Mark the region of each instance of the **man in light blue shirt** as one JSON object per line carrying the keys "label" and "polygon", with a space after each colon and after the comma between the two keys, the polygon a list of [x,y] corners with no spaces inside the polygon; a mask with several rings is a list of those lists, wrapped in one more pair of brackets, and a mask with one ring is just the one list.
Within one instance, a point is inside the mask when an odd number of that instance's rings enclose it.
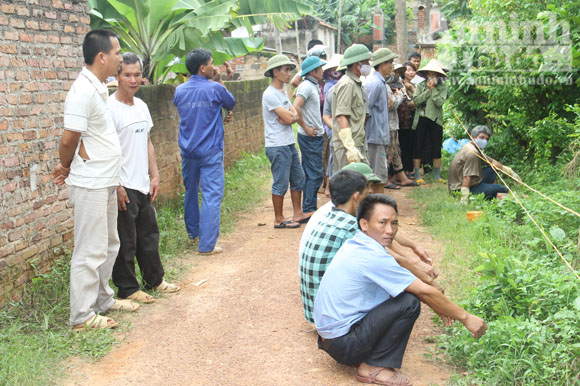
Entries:
{"label": "man in light blue shirt", "polygon": [[[173,100],[179,112],[180,120],[179,137],[178,141],[181,151],[183,179],[186,191],[184,202],[186,230],[190,239],[199,238],[199,254],[212,254],[222,252],[222,248],[216,245],[219,234],[221,201],[223,197],[225,180],[223,156],[224,140],[224,129],[221,109],[232,110],[236,103],[234,96],[228,91],[219,77],[217,82],[211,81],[219,70],[214,66],[210,50],[196,49],[187,54],[186,65],[192,76],[187,82],[177,87]],[[200,213],[198,194],[200,186],[200,180],[203,199]]]}
{"label": "man in light blue shirt", "polygon": [[387,183],[388,177],[387,154],[387,149],[390,141],[389,130],[388,98],[385,78],[391,73],[393,65],[393,59],[397,57],[392,51],[386,48],[381,48],[373,53],[371,57],[371,63],[374,67],[375,71],[372,75],[370,81],[365,84],[365,88],[367,93],[367,109],[370,114],[365,126],[366,132],[366,139],[368,147],[368,159],[373,172],[381,178],[383,185]]}
{"label": "man in light blue shirt", "polygon": [[411,385],[408,378],[393,369],[401,367],[402,360],[411,331],[420,312],[420,301],[424,302],[442,317],[445,324],[449,326],[455,320],[460,320],[475,338],[482,336],[488,328],[482,318],[470,314],[452,302],[434,287],[424,283],[398,264],[385,248],[390,247],[398,229],[398,210],[394,199],[381,194],[370,194],[362,201],[357,209],[357,220],[360,231],[351,239],[346,241],[334,257],[321,281],[314,305],[314,320],[319,335],[318,346],[340,363],[359,366],[357,380],[367,383]]}

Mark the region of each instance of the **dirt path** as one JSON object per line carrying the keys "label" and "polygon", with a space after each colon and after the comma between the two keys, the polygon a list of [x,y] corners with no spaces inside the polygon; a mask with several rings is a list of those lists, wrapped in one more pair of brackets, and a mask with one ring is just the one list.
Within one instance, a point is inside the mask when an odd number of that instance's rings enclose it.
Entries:
{"label": "dirt path", "polygon": [[[145,305],[134,315],[128,317],[133,326],[120,346],[97,363],[80,363],[70,369],[66,385],[349,385],[360,384],[353,378],[357,370],[338,364],[316,346],[316,335],[309,324],[304,320],[299,289],[297,252],[302,228],[291,230],[276,230],[271,226],[273,209],[270,202],[266,200],[261,207],[243,217],[237,227],[237,231],[223,238],[220,243],[226,251],[221,255],[205,257],[193,256],[197,264],[182,283],[183,289],[179,294],[165,298],[151,305]],[[418,385],[444,384],[452,372],[449,368],[426,360],[422,354],[432,349],[433,345],[425,342],[425,338],[440,333],[431,323],[432,313],[424,307],[410,339],[402,369]],[[400,192],[394,192],[399,205],[401,232],[410,238],[421,242],[437,263],[442,249],[420,226],[411,202]],[[193,285],[203,279],[208,281],[199,287]],[[327,200],[320,195],[320,206]],[[287,206],[285,214],[292,213]],[[258,226],[261,222],[269,225]]]}

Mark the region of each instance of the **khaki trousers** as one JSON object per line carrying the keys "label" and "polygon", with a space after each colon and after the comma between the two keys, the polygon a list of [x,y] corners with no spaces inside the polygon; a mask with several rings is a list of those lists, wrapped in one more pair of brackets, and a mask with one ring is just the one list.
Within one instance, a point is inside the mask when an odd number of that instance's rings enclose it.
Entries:
{"label": "khaki trousers", "polygon": [[113,292],[109,285],[109,281],[120,244],[117,229],[117,216],[118,212],[117,203],[116,187],[110,187],[99,189],[88,189],[75,186],[68,186],[69,199],[74,209],[74,249],[71,262],[70,283],[70,325],[82,324],[96,313],[102,313],[111,308],[114,303]]}

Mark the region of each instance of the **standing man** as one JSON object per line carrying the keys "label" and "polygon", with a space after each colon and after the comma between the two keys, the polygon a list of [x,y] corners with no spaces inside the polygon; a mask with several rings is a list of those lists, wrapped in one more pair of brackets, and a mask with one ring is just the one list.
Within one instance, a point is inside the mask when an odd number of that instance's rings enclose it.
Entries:
{"label": "standing man", "polygon": [[301,76],[306,79],[298,87],[295,100],[293,105],[298,115],[299,128],[297,137],[302,156],[302,166],[305,176],[302,211],[307,215],[317,210],[317,193],[324,177],[324,168],[322,154],[324,139],[324,132],[320,110],[320,95],[319,82],[322,82],[323,74],[322,66],[327,63],[316,56],[310,56],[301,64]]}
{"label": "standing man", "polygon": [[[284,88],[285,84],[289,83],[292,70],[296,67],[287,56],[281,54],[273,56],[269,61],[264,76],[272,78],[272,83],[264,92],[262,98],[262,111],[264,123],[265,145],[265,152],[271,164],[271,170],[273,177],[273,182],[271,191],[274,210],[274,228],[280,229],[295,228],[308,221],[309,217],[304,214],[301,208],[301,196],[304,184],[304,174],[295,145],[295,139],[291,124],[298,122],[298,113],[290,101]],[[294,217],[286,219],[283,214],[283,201],[289,185]]]}
{"label": "standing man", "polygon": [[374,193],[382,193],[383,187],[388,181],[387,149],[390,141],[389,130],[389,116],[387,90],[386,77],[390,75],[393,67],[393,59],[397,57],[392,51],[386,48],[380,48],[372,54],[371,59],[372,66],[374,66],[375,71],[370,79],[365,86],[367,94],[367,109],[369,112],[369,118],[365,126],[369,162],[373,172],[381,178],[380,190]]}
{"label": "standing man", "polygon": [[362,44],[354,44],[345,51],[342,64],[347,67],[346,73],[334,87],[332,105],[333,123],[332,127],[336,131],[333,135],[334,156],[333,161],[333,172],[336,172],[348,164],[354,162],[367,162],[365,146],[365,120],[366,116],[365,101],[366,95],[363,95],[361,76],[369,76],[371,69],[369,62],[372,53]]}
{"label": "standing man", "polygon": [[[205,49],[199,48],[187,53],[186,66],[191,75],[191,79],[175,88],[174,102],[180,115],[179,146],[181,150],[183,179],[186,191],[184,201],[186,230],[190,239],[194,240],[199,237],[198,253],[206,255],[220,253],[223,249],[216,245],[219,234],[221,204],[224,191],[224,129],[221,109],[232,110],[237,102],[234,97],[226,88],[219,76],[216,81],[211,81],[219,70],[213,63],[211,52]],[[199,196],[200,180],[202,195],[201,213],[199,206]]]}
{"label": "standing man", "polygon": [[180,288],[163,280],[164,272],[159,253],[159,231],[153,202],[159,193],[159,177],[154,148],[149,134],[153,124],[147,105],[140,99],[134,96],[140,87],[142,79],[142,61],[137,55],[127,52],[122,55],[123,61],[117,77],[118,89],[109,99],[108,104],[112,114],[122,150],[120,184],[117,188],[118,210],[118,230],[121,246],[113,268],[113,282],[119,288],[117,296],[145,303],[151,303],[156,299],[140,290],[135,271],[135,256],[139,265],[146,289],[154,289],[165,293],[178,292]]}
{"label": "standing man", "polygon": [[111,310],[135,311],[140,305],[129,300],[115,300],[109,282],[119,247],[119,240],[117,232],[117,201],[116,188],[119,184],[121,161],[121,147],[107,102],[108,91],[104,83],[107,77],[116,75],[122,61],[119,42],[114,32],[103,30],[93,30],[86,34],[83,44],[84,67],[68,92],[64,108],[64,128],[59,147],[60,162],[53,172],[54,182],[59,185],[67,183],[69,199],[74,209],[74,249],[71,261],[70,284],[70,323],[75,330],[110,328],[117,326],[115,320],[98,315]]}

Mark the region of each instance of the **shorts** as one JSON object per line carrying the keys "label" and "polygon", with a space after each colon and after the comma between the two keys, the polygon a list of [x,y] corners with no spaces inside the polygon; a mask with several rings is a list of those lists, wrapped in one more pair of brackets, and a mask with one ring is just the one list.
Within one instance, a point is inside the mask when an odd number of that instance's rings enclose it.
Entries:
{"label": "shorts", "polygon": [[283,146],[269,147],[265,148],[266,154],[271,164],[271,170],[273,177],[273,183],[271,193],[275,195],[282,196],[286,194],[289,184],[292,191],[302,191],[305,183],[305,178],[298,154],[295,144]]}

